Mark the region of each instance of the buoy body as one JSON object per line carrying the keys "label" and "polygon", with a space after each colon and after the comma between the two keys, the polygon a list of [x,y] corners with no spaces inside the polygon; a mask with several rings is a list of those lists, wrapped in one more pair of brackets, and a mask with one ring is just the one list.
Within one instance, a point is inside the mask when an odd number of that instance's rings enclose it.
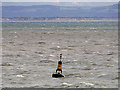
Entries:
{"label": "buoy body", "polygon": [[62,61],[59,61],[58,64],[58,68],[57,66],[56,72],[57,74],[57,71],[61,71],[62,74]]}
{"label": "buoy body", "polygon": [[52,77],[57,78],[63,77],[65,76],[59,73],[55,73],[57,74],[52,74]]}
{"label": "buoy body", "polygon": [[62,71],[62,61],[60,61],[59,60],[57,69],[61,69]]}

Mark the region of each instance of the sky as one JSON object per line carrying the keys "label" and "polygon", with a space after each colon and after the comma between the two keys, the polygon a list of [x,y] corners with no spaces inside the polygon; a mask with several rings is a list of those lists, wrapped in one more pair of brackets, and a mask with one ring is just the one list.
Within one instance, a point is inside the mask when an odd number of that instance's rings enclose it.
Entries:
{"label": "sky", "polygon": [[[51,5],[66,6],[106,6],[115,4],[119,2],[120,0],[1,0],[2,2],[2,5],[5,6],[22,6],[20,5],[24,6],[39,5]],[[3,2],[7,2],[8,3],[4,3],[3,5]],[[28,3],[25,3],[26,2]],[[31,2],[33,3],[30,3]]]}
{"label": "sky", "polygon": [[120,0],[0,0],[2,2],[119,2]]}
{"label": "sky", "polygon": [[39,5],[50,5],[63,6],[107,6],[115,4],[117,4],[117,2],[58,2],[60,3],[56,2],[58,3],[54,2],[4,2],[3,1],[2,6],[26,6]]}

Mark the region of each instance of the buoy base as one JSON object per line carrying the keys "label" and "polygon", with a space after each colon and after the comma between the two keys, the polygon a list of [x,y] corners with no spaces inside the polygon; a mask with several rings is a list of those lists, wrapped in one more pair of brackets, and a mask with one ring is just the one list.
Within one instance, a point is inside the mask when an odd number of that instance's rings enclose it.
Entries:
{"label": "buoy base", "polygon": [[55,73],[57,74],[52,74],[52,77],[57,78],[63,77],[65,76],[59,73]]}

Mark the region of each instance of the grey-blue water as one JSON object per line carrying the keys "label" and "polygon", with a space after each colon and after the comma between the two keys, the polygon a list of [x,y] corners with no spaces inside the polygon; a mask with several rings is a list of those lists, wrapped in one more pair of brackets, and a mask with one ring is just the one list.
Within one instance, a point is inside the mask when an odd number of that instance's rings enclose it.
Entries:
{"label": "grey-blue water", "polygon": [[[28,30],[26,29],[21,31],[19,30],[14,30],[10,29],[8,30],[4,30],[2,34],[3,34],[3,44],[2,46],[3,50],[2,71],[3,87],[27,87],[44,88],[48,87],[49,88],[62,88],[66,87],[70,88],[74,87],[75,88],[116,88],[118,87],[118,78],[119,80],[118,71],[118,31],[114,30],[108,30],[110,31],[105,30],[101,31],[97,30],[92,30],[69,31],[71,32],[65,31],[54,31],[56,30],[50,31]],[[63,66],[62,66],[65,77],[61,78],[52,78],[52,74],[56,72],[55,71],[57,67],[57,63],[59,59],[59,54],[62,53],[63,55]]]}

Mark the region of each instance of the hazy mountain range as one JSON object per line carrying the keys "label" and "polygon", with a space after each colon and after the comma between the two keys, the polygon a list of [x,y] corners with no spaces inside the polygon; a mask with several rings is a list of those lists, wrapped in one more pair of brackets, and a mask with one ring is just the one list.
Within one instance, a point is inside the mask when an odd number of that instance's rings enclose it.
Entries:
{"label": "hazy mountain range", "polygon": [[118,17],[118,4],[113,4],[115,5],[105,6],[94,7],[86,6],[63,6],[47,5],[41,5],[25,6],[2,6],[2,17]]}

